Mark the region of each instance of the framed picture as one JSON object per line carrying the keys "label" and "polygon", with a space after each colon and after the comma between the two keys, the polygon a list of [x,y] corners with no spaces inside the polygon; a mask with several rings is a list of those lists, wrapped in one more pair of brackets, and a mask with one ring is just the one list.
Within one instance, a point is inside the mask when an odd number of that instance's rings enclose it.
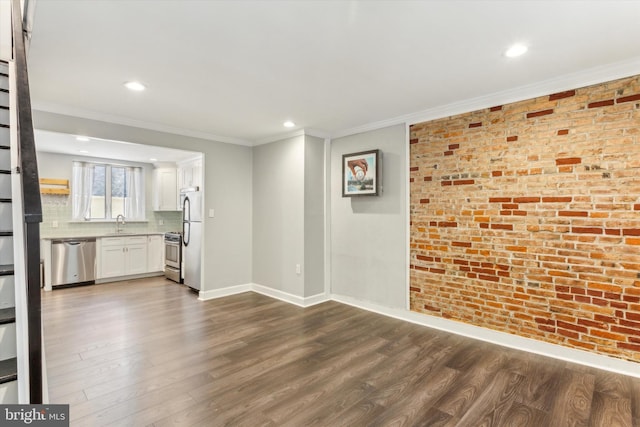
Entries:
{"label": "framed picture", "polygon": [[343,155],[342,162],[342,197],[365,196],[379,196],[381,163],[380,150],[373,150]]}

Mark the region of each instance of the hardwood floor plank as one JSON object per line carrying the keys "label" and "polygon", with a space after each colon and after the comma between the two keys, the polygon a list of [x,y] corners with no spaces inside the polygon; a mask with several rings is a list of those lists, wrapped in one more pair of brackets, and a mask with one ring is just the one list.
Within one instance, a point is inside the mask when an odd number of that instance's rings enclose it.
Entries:
{"label": "hardwood floor plank", "polygon": [[640,380],[492,345],[379,315],[331,301],[303,309],[259,294],[245,293],[203,302],[186,287],[158,277],[110,284],[64,289],[43,293],[43,316],[51,402],[71,404],[71,426],[304,426],[500,426],[537,427],[574,425],[611,426],[640,426]]}
{"label": "hardwood floor plank", "polygon": [[584,426],[588,425],[591,409],[591,404],[593,399],[595,375],[584,372],[566,370],[560,380],[559,385],[555,391],[557,397],[553,408],[550,414],[550,418],[559,425]]}
{"label": "hardwood floor plank", "polygon": [[592,400],[589,423],[589,426],[601,426],[632,427],[631,400],[628,398],[613,397],[610,395],[599,392],[595,392]]}

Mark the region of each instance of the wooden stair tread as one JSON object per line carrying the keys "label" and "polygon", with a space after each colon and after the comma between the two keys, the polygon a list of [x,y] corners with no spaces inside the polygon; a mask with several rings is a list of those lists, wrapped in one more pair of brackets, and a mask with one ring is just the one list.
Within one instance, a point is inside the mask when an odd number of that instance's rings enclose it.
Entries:
{"label": "wooden stair tread", "polygon": [[0,325],[4,324],[13,323],[15,322],[15,307],[10,307],[8,308],[0,309]]}
{"label": "wooden stair tread", "polygon": [[4,360],[0,361],[0,384],[9,382],[17,379],[17,358],[11,358]]}
{"label": "wooden stair tread", "polygon": [[8,264],[6,265],[0,265],[0,276],[13,275],[14,273],[14,265],[12,264]]}

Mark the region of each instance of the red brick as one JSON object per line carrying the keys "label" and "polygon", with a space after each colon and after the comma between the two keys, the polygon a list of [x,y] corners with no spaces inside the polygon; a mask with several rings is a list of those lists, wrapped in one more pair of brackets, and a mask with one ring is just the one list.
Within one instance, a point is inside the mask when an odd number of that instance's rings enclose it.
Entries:
{"label": "red brick", "polygon": [[495,107],[491,107],[490,110],[492,112],[501,111],[503,107],[501,106],[493,106]]}
{"label": "red brick", "polygon": [[430,199],[426,198],[428,199],[420,199],[420,203],[423,204],[428,204],[430,201]]}
{"label": "red brick", "polygon": [[469,179],[465,180],[459,180],[453,181],[453,185],[470,185],[475,183],[475,180],[473,179]]}
{"label": "red brick", "polygon": [[558,320],[557,322],[557,326],[561,328],[572,330],[578,332],[585,333],[589,331],[586,327],[572,324],[570,323]]}
{"label": "red brick", "polygon": [[633,344],[621,342],[618,342],[617,344],[618,348],[621,348],[638,352],[640,352],[640,344]]}
{"label": "red brick", "polygon": [[559,211],[557,216],[572,217],[588,217],[588,212],[584,211]]}
{"label": "red brick", "polygon": [[452,246],[459,247],[471,247],[472,245],[472,243],[470,242],[461,242],[455,241],[451,243]]}
{"label": "red brick", "polygon": [[418,138],[413,138],[415,139],[410,139],[410,144],[416,144],[420,141],[419,140]]}
{"label": "red brick", "polygon": [[614,104],[614,100],[612,99],[608,100],[604,100],[604,101],[593,102],[588,104],[588,108],[595,108],[607,106],[610,106]]}
{"label": "red brick", "polygon": [[452,151],[445,151],[444,154],[446,156],[450,156],[454,154],[454,152]]}
{"label": "red brick", "polygon": [[439,222],[438,223],[438,227],[456,227],[458,226],[457,222],[449,221],[441,221]]}
{"label": "red brick", "polygon": [[587,234],[603,234],[603,230],[602,228],[594,227],[572,227],[571,230],[572,233]]}
{"label": "red brick", "polygon": [[541,199],[540,197],[517,197],[512,200],[516,203],[539,203]]}
{"label": "red brick", "polygon": [[566,91],[553,94],[549,96],[549,101],[552,101],[569,97],[575,96],[576,92],[575,90],[568,90],[570,91]]}
{"label": "red brick", "polygon": [[449,150],[452,150],[457,149],[461,146],[458,144],[450,144],[448,147]]}
{"label": "red brick", "polygon": [[507,142],[514,142],[518,140],[518,136],[517,135],[515,136],[508,136],[506,139]]}
{"label": "red brick", "polygon": [[574,157],[570,158],[559,158],[555,161],[557,166],[561,165],[565,165],[580,164],[582,160],[582,159],[577,157]]}
{"label": "red brick", "polygon": [[416,255],[416,258],[419,260],[431,262],[434,261],[434,258],[431,256]]}
{"label": "red brick", "polygon": [[480,127],[482,126],[482,122],[474,122],[476,123],[471,123],[467,126],[470,128],[475,128]]}
{"label": "red brick", "polygon": [[425,176],[423,179],[423,181],[428,182],[432,181],[432,177],[430,176]]}
{"label": "red brick", "polygon": [[503,172],[501,171],[492,171],[492,176],[495,177],[499,177],[503,175]]}
{"label": "red brick", "polygon": [[548,115],[553,113],[555,111],[552,109],[545,109],[547,110],[543,110],[534,112],[527,113],[526,118],[533,118]]}
{"label": "red brick", "polygon": [[634,94],[636,95],[632,95],[619,98],[616,101],[617,104],[622,103],[635,101],[639,101],[640,99],[640,94]]}
{"label": "red brick", "polygon": [[549,203],[567,203],[572,201],[574,199],[570,196],[564,196],[560,197],[542,197],[542,202]]}
{"label": "red brick", "polygon": [[512,200],[512,198],[500,197],[490,197],[489,200],[490,203],[500,203],[511,202]]}
{"label": "red brick", "polygon": [[621,233],[625,236],[640,236],[640,229],[623,229]]}
{"label": "red brick", "polygon": [[557,131],[557,135],[560,136],[566,135],[570,132],[569,131],[568,129],[562,129]]}
{"label": "red brick", "polygon": [[417,167],[410,167],[410,171],[412,172],[420,170],[419,169],[419,167],[415,166]]}
{"label": "red brick", "polygon": [[491,224],[491,229],[509,230],[513,230],[513,225],[511,224],[498,224],[495,223]]}

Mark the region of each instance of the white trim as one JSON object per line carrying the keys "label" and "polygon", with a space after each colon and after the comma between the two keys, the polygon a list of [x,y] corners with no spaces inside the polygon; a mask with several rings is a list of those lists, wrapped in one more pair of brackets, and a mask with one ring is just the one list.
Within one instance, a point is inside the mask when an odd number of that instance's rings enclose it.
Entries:
{"label": "white trim", "polygon": [[640,57],[636,57],[627,60],[583,70],[534,83],[466,100],[459,101],[413,113],[334,132],[331,138],[337,138],[370,131],[402,123],[413,124],[478,110],[498,105],[506,104],[568,90],[575,89],[630,76],[640,74]]}
{"label": "white trim", "polygon": [[401,309],[388,308],[374,303],[357,300],[351,297],[341,295],[331,294],[331,300],[390,317],[420,325],[514,349],[520,350],[561,360],[640,378],[640,363],[633,362],[592,353],[585,351],[562,346],[480,327],[464,323]]}
{"label": "white trim", "polygon": [[205,301],[224,297],[233,295],[252,291],[252,284],[243,284],[224,288],[205,291],[199,291],[198,299],[201,301]]}
{"label": "white trim", "polygon": [[331,204],[331,147],[329,138],[324,138],[324,186],[323,190],[324,204],[323,208],[324,218],[324,292],[328,295],[331,291]]}
{"label": "white trim", "polygon": [[28,335],[28,307],[27,284],[27,274],[25,262],[25,242],[23,216],[22,185],[22,175],[18,173],[19,164],[18,151],[18,132],[15,66],[15,62],[11,61],[8,65],[10,101],[9,99],[11,178],[12,210],[14,274],[15,308],[15,334],[17,366],[17,389],[18,401],[12,403],[29,404],[30,384],[30,379]]}
{"label": "white trim", "polygon": [[307,128],[300,129],[284,133],[274,135],[258,139],[253,141],[252,146],[257,146],[288,139],[299,136],[311,136],[320,138],[325,139],[330,138],[330,134],[327,132],[315,129]]}
{"label": "white trim", "polygon": [[405,182],[405,234],[405,269],[406,273],[405,280],[405,309],[410,311],[410,271],[411,238],[410,234],[411,230],[411,215],[410,196],[411,192],[410,173],[406,172],[410,170],[410,126],[405,123],[405,167],[403,171]]}
{"label": "white trim", "polygon": [[328,293],[322,293],[307,297],[302,297],[254,283],[239,285],[206,291],[200,291],[198,299],[204,301],[220,298],[247,292],[253,292],[296,305],[302,307],[308,307],[331,300]]}
{"label": "white trim", "polygon": [[328,132],[317,129],[309,128],[304,128],[304,134],[310,136],[316,137],[324,139],[330,139],[332,135]]}
{"label": "white trim", "polygon": [[218,135],[155,123],[144,121],[82,109],[74,108],[53,103],[35,102],[31,104],[33,110],[77,117],[91,120],[95,120],[109,123],[135,127],[150,130],[214,141],[239,145],[252,146],[252,142],[244,139],[230,137]]}
{"label": "white trim", "polygon": [[307,307],[321,303],[330,300],[329,295],[324,293],[319,294],[308,297],[302,297],[279,290],[254,283],[252,285],[252,290],[257,293],[277,299],[302,307]]}
{"label": "white trim", "polygon": [[293,138],[299,136],[304,136],[306,130],[302,129],[297,130],[285,133],[274,135],[256,140],[253,142],[252,146],[257,146],[288,139]]}

